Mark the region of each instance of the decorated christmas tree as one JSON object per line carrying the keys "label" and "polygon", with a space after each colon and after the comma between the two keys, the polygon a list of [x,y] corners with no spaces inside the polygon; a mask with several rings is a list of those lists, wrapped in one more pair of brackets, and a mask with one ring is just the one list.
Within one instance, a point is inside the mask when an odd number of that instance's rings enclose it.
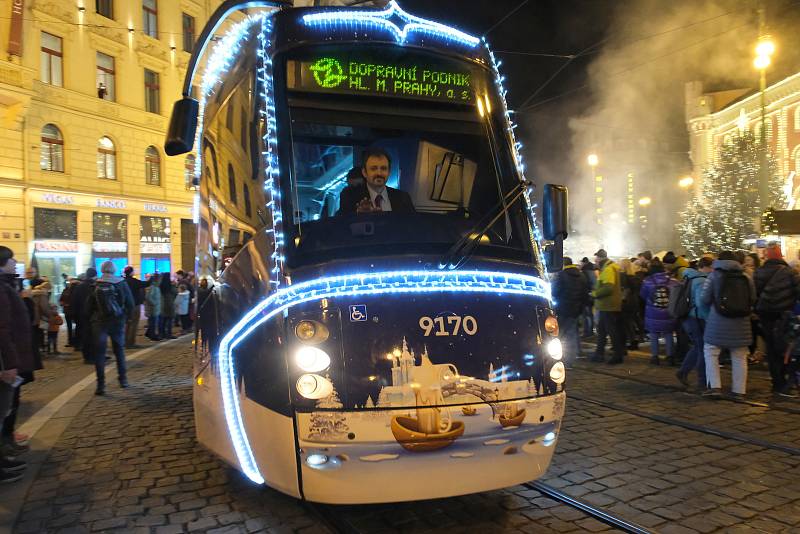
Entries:
{"label": "decorated christmas tree", "polygon": [[[336,439],[344,437],[349,431],[344,414],[339,411],[316,411],[311,414],[309,429],[309,439]],[[330,395],[317,401],[316,407],[326,410],[341,410],[343,405],[334,386]]]}
{"label": "decorated christmas tree", "polygon": [[760,219],[763,211],[770,207],[781,209],[784,203],[781,180],[773,157],[768,153],[766,157],[768,198],[766,202],[760,202],[759,183],[761,160],[761,145],[752,133],[743,131],[721,146],[717,163],[704,171],[701,184],[701,195],[690,200],[685,208],[679,215],[677,226],[683,245],[691,255],[696,257],[707,251],[733,250],[742,248],[744,239],[758,235]]}

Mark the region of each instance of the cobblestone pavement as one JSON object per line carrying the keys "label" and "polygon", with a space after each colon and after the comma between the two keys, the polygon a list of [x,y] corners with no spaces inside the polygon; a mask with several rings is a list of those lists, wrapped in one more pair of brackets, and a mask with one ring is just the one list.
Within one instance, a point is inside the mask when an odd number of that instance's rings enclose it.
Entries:
{"label": "cobblestone pavement", "polygon": [[[328,532],[326,526],[302,503],[268,489],[255,488],[200,447],[194,440],[190,382],[191,354],[187,343],[160,350],[130,366],[133,387],[128,390],[111,389],[105,398],[92,398],[56,442],[28,493],[15,529],[16,533],[111,531],[156,532]],[[732,531],[791,532],[800,531],[800,457],[682,429],[571,398],[552,467],[543,481],[570,495],[659,532],[728,532]],[[390,505],[332,507],[336,513],[363,532],[582,532],[611,531],[609,527],[536,491],[521,487],[456,498]],[[735,430],[778,442],[782,425],[794,433],[800,416],[728,402],[715,402],[644,384],[628,385],[621,379],[577,369],[570,372],[570,392],[676,417],[695,417],[700,424],[733,425],[739,419],[746,421]],[[653,369],[659,380],[673,372],[670,368]],[[635,371],[636,361],[626,365]]]}

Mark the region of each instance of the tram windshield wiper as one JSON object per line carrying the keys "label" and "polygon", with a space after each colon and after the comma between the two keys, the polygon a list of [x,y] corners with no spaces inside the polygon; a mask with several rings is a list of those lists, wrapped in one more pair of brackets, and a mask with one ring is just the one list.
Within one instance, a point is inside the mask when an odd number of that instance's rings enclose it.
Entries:
{"label": "tram windshield wiper", "polygon": [[531,181],[522,180],[513,188],[502,197],[500,201],[487,212],[471,229],[450,248],[439,263],[439,269],[453,270],[457,269],[465,263],[474,252],[479,244],[481,239],[497,221],[507,213],[515,203],[524,193],[527,187],[532,185]]}

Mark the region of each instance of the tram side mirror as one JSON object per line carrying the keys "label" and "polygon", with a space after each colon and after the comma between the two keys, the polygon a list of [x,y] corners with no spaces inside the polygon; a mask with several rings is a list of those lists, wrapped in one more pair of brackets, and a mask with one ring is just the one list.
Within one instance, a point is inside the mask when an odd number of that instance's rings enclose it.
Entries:
{"label": "tram side mirror", "polygon": [[543,235],[544,239],[553,243],[545,248],[545,258],[548,272],[557,272],[563,269],[563,241],[568,237],[568,191],[565,185],[545,184],[543,194]]}
{"label": "tram side mirror", "polygon": [[173,107],[164,148],[167,155],[172,156],[183,154],[191,151],[194,144],[198,118],[199,106],[198,101],[189,97],[185,97],[180,100],[176,101]]}

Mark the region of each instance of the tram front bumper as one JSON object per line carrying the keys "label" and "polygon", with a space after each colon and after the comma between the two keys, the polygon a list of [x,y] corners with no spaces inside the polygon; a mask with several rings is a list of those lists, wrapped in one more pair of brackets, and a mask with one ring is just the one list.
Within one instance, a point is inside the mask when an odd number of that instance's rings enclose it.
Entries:
{"label": "tram front bumper", "polygon": [[372,410],[353,412],[315,412],[297,415],[303,496],[311,501],[335,504],[378,503],[438,498],[481,492],[510,486],[538,478],[546,472],[553,455],[564,410],[565,393],[514,402],[515,411],[500,413],[502,405],[477,404],[452,406],[448,408],[453,415],[448,428],[437,434],[421,434],[415,426],[417,419],[413,410]]}

